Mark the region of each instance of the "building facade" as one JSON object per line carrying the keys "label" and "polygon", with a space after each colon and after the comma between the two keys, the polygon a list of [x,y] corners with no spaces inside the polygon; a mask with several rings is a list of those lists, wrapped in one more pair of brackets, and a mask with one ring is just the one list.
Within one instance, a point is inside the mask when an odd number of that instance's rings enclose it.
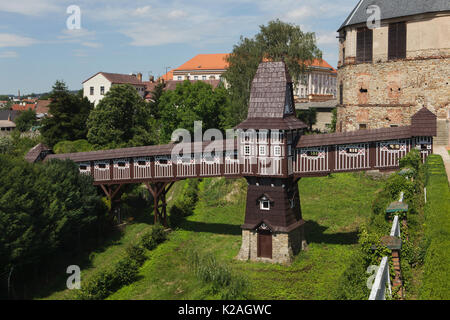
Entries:
{"label": "building facade", "polygon": [[[434,143],[447,145],[449,143],[450,91],[449,81],[450,75],[450,2],[446,0],[430,0],[426,1],[416,0],[361,0],[338,31],[340,40],[339,49],[337,131],[348,131],[410,125],[411,116],[424,106],[438,117],[438,135]],[[380,25],[374,27],[369,23],[371,10],[369,7],[374,5],[380,9],[381,19]]]}
{"label": "building facade", "polygon": [[88,98],[88,100],[96,106],[97,106],[100,101],[106,94],[110,90],[113,85],[123,84],[127,84],[131,85],[136,88],[137,91],[141,97],[144,97],[146,89],[146,84],[142,80],[142,74],[132,75],[119,74],[111,73],[99,72],[93,76],[83,82],[83,96]]}
{"label": "building facade", "polygon": [[228,63],[226,60],[229,54],[199,54],[179,67],[171,71],[172,79],[168,79],[171,80],[181,81],[188,80],[221,80],[222,74],[226,71],[228,67]]}
{"label": "building facade", "polygon": [[294,91],[296,102],[305,102],[313,100],[316,101],[324,101],[337,98],[337,71],[324,60],[315,59],[312,63],[308,65],[307,71],[303,77],[302,81],[299,81],[295,87],[295,91]]}

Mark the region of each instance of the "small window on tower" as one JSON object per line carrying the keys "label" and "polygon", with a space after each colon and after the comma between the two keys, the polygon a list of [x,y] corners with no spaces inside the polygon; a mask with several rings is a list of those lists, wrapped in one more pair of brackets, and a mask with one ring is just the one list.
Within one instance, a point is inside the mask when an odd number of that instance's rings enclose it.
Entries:
{"label": "small window on tower", "polygon": [[359,124],[359,129],[362,130],[366,130],[367,128],[367,124]]}
{"label": "small window on tower", "polygon": [[263,210],[270,210],[270,201],[268,200],[264,200],[264,199],[260,201],[260,209]]}

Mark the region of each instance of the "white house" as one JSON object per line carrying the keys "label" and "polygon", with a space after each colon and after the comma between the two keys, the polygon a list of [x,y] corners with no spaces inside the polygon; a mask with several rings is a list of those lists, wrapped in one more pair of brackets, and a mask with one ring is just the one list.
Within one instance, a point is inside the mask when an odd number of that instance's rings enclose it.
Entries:
{"label": "white house", "polygon": [[122,84],[129,84],[135,87],[140,96],[144,97],[146,88],[146,84],[142,80],[142,74],[132,75],[119,74],[111,73],[99,72],[92,76],[83,82],[83,96],[88,98],[88,100],[96,106],[102,98],[103,98],[113,85]]}

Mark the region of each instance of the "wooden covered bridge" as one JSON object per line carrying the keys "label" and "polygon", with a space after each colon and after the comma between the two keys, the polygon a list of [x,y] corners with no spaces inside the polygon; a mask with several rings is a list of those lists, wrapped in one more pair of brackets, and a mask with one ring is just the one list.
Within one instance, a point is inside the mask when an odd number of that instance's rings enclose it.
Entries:
{"label": "wooden covered bridge", "polygon": [[218,177],[245,177],[248,183],[247,201],[242,246],[238,258],[243,259],[288,263],[305,243],[304,229],[297,181],[303,177],[325,176],[331,173],[372,170],[393,170],[399,167],[399,160],[414,148],[419,149],[424,160],[433,150],[433,138],[436,134],[436,116],[424,107],[412,117],[410,126],[318,135],[303,135],[306,125],[295,117],[292,82],[284,62],[265,62],[260,64],[252,84],[248,115],[247,119],[236,127],[236,134],[234,139],[160,145],[67,154],[43,154],[34,149],[34,154],[47,161],[53,159],[71,159],[79,165],[80,173],[93,176],[93,183],[100,186],[111,200],[120,195],[121,186],[127,184],[145,184],[154,199],[155,220],[166,224],[166,194],[175,181],[191,178]]}

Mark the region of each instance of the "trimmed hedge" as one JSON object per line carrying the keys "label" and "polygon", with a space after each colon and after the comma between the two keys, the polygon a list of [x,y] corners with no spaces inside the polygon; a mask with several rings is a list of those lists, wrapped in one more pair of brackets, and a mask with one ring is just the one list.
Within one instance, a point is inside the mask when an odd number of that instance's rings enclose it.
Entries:
{"label": "trimmed hedge", "polygon": [[425,265],[422,286],[419,293],[419,298],[425,300],[450,299],[450,194],[448,180],[443,162],[441,156],[433,155],[429,157],[427,165],[427,174],[428,178],[427,191],[427,203],[425,207],[425,234],[428,246],[425,257]]}

